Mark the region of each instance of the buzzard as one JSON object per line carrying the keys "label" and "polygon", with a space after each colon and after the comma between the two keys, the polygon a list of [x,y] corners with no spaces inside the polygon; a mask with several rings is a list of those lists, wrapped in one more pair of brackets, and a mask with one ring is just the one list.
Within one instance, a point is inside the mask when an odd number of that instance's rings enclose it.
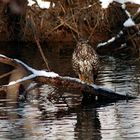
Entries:
{"label": "buzzard", "polygon": [[92,46],[90,45],[85,41],[79,41],[77,44],[77,45],[73,53],[72,58],[72,63],[73,69],[79,77],[80,80],[89,84],[93,84],[95,82],[95,78],[97,75],[97,74],[99,67],[99,58],[96,52]]}

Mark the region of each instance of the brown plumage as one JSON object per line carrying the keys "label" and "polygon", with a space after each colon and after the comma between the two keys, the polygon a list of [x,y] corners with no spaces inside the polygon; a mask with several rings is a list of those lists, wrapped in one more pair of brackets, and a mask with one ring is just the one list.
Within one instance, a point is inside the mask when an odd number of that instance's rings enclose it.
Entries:
{"label": "brown plumage", "polygon": [[72,59],[72,63],[73,69],[76,73],[77,74],[78,74],[80,80],[86,82],[90,84],[94,83],[94,78],[97,74],[99,66],[99,59],[97,54],[95,50],[87,43],[83,41],[79,41],[81,42],[78,42],[76,47],[73,53]]}

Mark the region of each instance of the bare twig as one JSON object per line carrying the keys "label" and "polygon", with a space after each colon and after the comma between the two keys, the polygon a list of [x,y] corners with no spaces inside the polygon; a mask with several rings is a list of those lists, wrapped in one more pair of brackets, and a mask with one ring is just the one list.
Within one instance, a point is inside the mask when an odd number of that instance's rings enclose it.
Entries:
{"label": "bare twig", "polygon": [[30,22],[32,30],[34,37],[35,40],[40,53],[45,63],[48,70],[49,71],[50,71],[49,64],[48,66],[48,61],[44,54],[39,41],[38,32],[36,26],[32,17],[31,15],[30,18]]}
{"label": "bare twig", "polygon": [[[89,9],[97,4],[98,3],[94,3],[93,5],[89,7],[90,6],[82,8],[76,13],[72,16],[65,20],[65,23],[69,21],[70,20],[83,11],[87,9]],[[58,26],[54,27],[51,31],[47,33],[47,37],[49,35],[60,27],[64,25],[64,23],[60,23]],[[79,33],[78,30],[77,33]],[[76,32],[76,29],[75,30]]]}
{"label": "bare twig", "polygon": [[65,25],[70,29],[76,33],[77,33],[78,36],[79,34],[79,32],[74,28],[67,23],[65,21]]}
{"label": "bare twig", "polygon": [[66,14],[65,8],[63,6],[59,0],[59,4],[64,14]]}
{"label": "bare twig", "polygon": [[[72,8],[70,8],[72,16],[73,21],[75,25],[77,32],[78,30],[78,26],[75,20],[75,16],[74,16]],[[77,43],[77,40],[74,34],[73,33],[72,31],[72,33],[74,37],[74,38],[76,41]],[[78,39],[80,36],[79,31],[78,33]]]}
{"label": "bare twig", "polygon": [[11,72],[8,72],[0,76],[0,80],[1,79],[10,75],[10,73],[11,75],[13,71],[9,71]]}
{"label": "bare twig", "polygon": [[[76,22],[75,21],[75,20],[72,9],[71,7],[70,9],[72,16],[73,21],[75,25],[76,29],[75,29],[67,23],[65,22],[67,21],[62,21],[62,19],[59,20],[64,24],[62,25],[64,25],[68,27],[70,29],[74,39],[75,39],[76,43],[77,41],[77,39],[73,32],[73,31],[77,33],[78,34],[78,38],[79,38],[79,34]],[[66,13],[65,9],[61,3],[60,1],[59,3],[61,8],[65,14],[66,14]]]}
{"label": "bare twig", "polygon": [[39,50],[44,61],[46,65],[48,71],[50,71],[50,70],[47,59],[46,58],[41,47],[41,46],[39,41],[36,37],[35,40],[37,44]]}
{"label": "bare twig", "polygon": [[88,38],[88,40],[89,42],[95,30],[98,25],[98,20],[94,27],[91,31],[91,32]]}

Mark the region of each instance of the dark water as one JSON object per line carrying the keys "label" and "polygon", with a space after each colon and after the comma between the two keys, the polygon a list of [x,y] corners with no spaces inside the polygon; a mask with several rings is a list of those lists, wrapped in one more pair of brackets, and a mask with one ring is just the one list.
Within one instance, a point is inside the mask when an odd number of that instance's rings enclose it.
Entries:
{"label": "dark water", "polygon": [[[102,140],[130,140],[134,139],[139,140],[140,138],[140,101],[139,94],[140,86],[139,88],[140,76],[140,61],[135,61],[136,59],[134,56],[133,58],[129,57],[124,59],[125,56],[121,58],[111,56],[101,57],[102,62],[101,67],[97,81],[99,85],[113,90],[119,93],[124,94],[131,94],[139,96],[137,99],[128,101],[121,101],[104,105],[98,106],[93,105],[85,106],[80,105],[81,97],[78,93],[72,94],[76,91],[67,91],[46,85],[41,86],[28,92],[26,103],[21,101],[17,104],[16,100],[11,100],[12,96],[5,97],[1,96],[0,103],[0,139],[3,140],[17,139],[18,140]],[[71,65],[71,54],[73,50],[70,44],[64,46],[57,44],[49,44],[48,48],[44,50],[46,56],[47,56],[51,69],[61,75],[75,76],[72,70]],[[1,50],[0,52],[9,56],[19,58],[33,67],[39,69],[45,69],[45,66],[41,57],[37,49],[31,45],[27,45],[25,49],[20,46],[11,48],[10,44],[5,50],[5,45],[1,45]],[[1,74],[6,72],[12,69],[12,68],[5,65],[0,65]],[[8,83],[7,78],[0,79],[0,83]],[[27,86],[28,85],[33,84],[32,80]],[[53,46],[53,50],[51,46]]]}

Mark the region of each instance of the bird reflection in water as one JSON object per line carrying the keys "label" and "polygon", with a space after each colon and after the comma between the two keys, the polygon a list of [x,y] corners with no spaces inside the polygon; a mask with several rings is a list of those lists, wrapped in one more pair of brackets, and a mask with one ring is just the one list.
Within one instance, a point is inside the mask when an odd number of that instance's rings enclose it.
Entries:
{"label": "bird reflection in water", "polygon": [[77,113],[77,122],[75,126],[75,136],[77,140],[101,140],[102,138],[101,134],[100,129],[101,128],[99,119],[98,114],[98,113],[94,107],[92,106],[93,107],[89,107],[91,106],[87,107],[86,106],[84,107],[80,110]]}

